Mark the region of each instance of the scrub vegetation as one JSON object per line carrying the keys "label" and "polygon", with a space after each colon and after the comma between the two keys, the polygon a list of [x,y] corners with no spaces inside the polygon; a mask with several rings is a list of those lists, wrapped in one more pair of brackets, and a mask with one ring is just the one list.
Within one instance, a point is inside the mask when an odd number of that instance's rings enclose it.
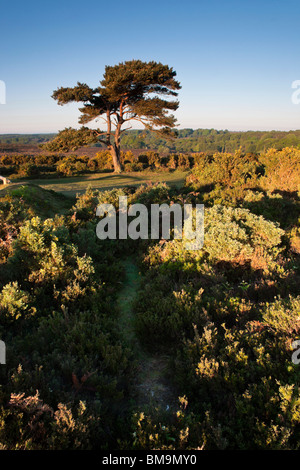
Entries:
{"label": "scrub vegetation", "polygon": [[[0,337],[6,344],[6,365],[0,365],[0,447],[7,449],[298,449],[300,440],[300,366],[292,361],[293,342],[299,338],[300,223],[300,151],[292,146],[281,150],[271,149],[259,154],[233,153],[203,153],[186,166],[181,184],[170,185],[160,180],[98,189],[90,187],[80,194],[69,196],[23,181],[0,190]],[[142,203],[149,207],[153,203],[197,203],[205,205],[205,239],[202,250],[187,251],[182,240],[99,240],[96,235],[96,208],[101,203],[116,203],[120,195],[127,195],[129,204]],[[153,169],[163,164],[161,155],[151,155],[138,163],[152,165],[152,175],[169,175]],[[56,158],[56,172],[69,167],[69,162]],[[7,165],[20,172],[20,163],[9,161]]]}

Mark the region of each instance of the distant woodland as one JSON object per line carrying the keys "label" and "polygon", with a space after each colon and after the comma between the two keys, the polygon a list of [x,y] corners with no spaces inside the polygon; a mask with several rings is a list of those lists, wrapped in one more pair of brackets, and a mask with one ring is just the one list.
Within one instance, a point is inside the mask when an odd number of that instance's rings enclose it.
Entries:
{"label": "distant woodland", "polygon": [[[179,152],[233,152],[240,150],[245,153],[257,153],[273,148],[280,150],[286,147],[292,147],[300,148],[300,130],[290,131],[259,131],[233,132],[226,130],[204,129],[195,129],[179,129],[177,138],[171,140],[160,137],[148,131],[142,130],[129,130],[123,134],[121,144],[123,149],[134,149],[155,150],[160,153]],[[7,134],[5,135],[0,135],[0,152],[5,152],[9,150],[13,150],[13,146],[33,145],[37,146],[51,140],[56,134]],[[99,143],[94,146],[100,147],[103,145]]]}

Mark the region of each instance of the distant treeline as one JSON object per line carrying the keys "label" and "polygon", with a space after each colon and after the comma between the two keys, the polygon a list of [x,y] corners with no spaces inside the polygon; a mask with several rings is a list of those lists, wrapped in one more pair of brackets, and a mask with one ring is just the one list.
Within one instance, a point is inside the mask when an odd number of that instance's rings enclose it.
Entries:
{"label": "distant treeline", "polygon": [[[167,140],[149,131],[141,130],[129,130],[123,134],[121,144],[123,149],[131,150],[135,149],[154,150],[160,153],[185,152],[185,153],[194,152],[233,152],[240,150],[245,153],[258,153],[273,148],[280,150],[286,147],[295,147],[300,149],[300,130],[290,131],[257,131],[235,132],[226,130],[204,129],[179,129],[177,139]],[[39,145],[53,138],[56,134],[7,134],[5,135],[0,135],[0,144],[23,145]],[[104,148],[101,143],[94,145],[97,147]]]}
{"label": "distant treeline", "polygon": [[183,129],[178,131],[178,138],[170,141],[159,137],[149,131],[135,130],[128,131],[123,135],[122,142],[123,148],[130,149],[151,149],[156,150],[160,153],[165,152],[234,152],[239,149],[243,152],[248,153],[254,153],[264,151],[270,148],[280,149],[293,146],[300,149],[300,130],[284,132],[285,131],[269,131],[265,132],[261,131],[233,132],[226,130],[204,129]]}
{"label": "distant treeline", "polygon": [[53,133],[51,134],[6,134],[0,135],[0,144],[15,144],[19,145],[30,144],[40,144],[49,141],[57,134]]}

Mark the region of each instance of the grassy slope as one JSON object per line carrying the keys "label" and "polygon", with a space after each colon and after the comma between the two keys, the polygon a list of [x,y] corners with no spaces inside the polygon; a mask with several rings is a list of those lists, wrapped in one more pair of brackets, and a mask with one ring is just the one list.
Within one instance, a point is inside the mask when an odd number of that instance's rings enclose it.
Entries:
{"label": "grassy slope", "polygon": [[22,183],[24,184],[13,184],[3,187],[0,192],[0,199],[7,195],[17,199],[21,199],[24,203],[24,207],[31,207],[33,214],[44,218],[53,217],[58,214],[66,214],[75,202],[75,199],[56,192],[51,190],[46,190],[34,184]]}
{"label": "grassy slope", "polygon": [[166,182],[171,185],[180,186],[183,184],[187,172],[180,171],[176,171],[171,173],[165,172],[137,172],[117,174],[111,173],[101,173],[85,175],[74,177],[50,179],[18,180],[14,180],[13,185],[22,183],[23,184],[34,184],[46,189],[53,190],[70,196],[74,196],[78,193],[83,193],[89,186],[94,189],[111,189],[115,187],[130,186],[138,186],[141,184],[160,182]]}

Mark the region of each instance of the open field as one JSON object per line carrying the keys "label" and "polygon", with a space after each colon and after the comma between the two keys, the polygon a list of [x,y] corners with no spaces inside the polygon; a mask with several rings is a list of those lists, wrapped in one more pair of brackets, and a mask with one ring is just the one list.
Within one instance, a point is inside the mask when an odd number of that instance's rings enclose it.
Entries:
{"label": "open field", "polygon": [[84,192],[85,192],[88,187],[95,189],[110,189],[114,187],[133,186],[138,186],[142,184],[161,182],[165,182],[172,186],[180,187],[183,183],[187,172],[181,171],[176,171],[171,173],[165,172],[138,172],[117,174],[111,173],[99,173],[72,177],[49,179],[19,179],[13,180],[13,184],[34,184],[46,189],[55,191],[70,196],[75,196]]}

